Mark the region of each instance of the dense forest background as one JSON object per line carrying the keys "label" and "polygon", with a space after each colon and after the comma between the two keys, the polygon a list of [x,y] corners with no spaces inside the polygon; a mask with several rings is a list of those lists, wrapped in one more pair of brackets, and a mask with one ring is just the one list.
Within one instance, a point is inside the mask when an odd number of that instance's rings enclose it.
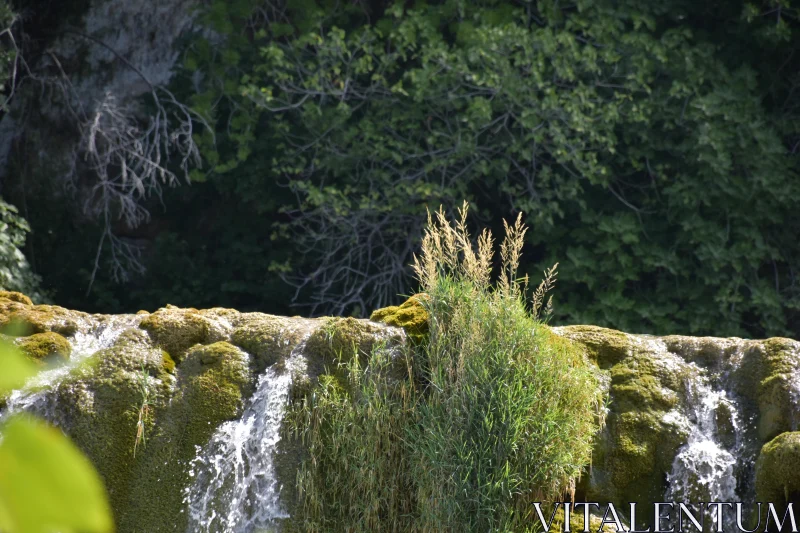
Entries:
{"label": "dense forest background", "polygon": [[[426,209],[453,208],[469,200],[474,223],[502,234],[502,221],[523,212],[530,229],[522,269],[537,282],[544,267],[560,262],[554,322],[598,324],[637,333],[800,337],[800,10],[787,0],[744,1],[646,0],[605,1],[169,0],[186,15],[180,26],[164,16],[163,26],[132,25],[140,37],[123,39],[123,31],[97,30],[97,17],[113,18],[118,0],[14,0],[0,6],[3,28],[3,104],[0,188],[0,284],[75,309],[110,313],[152,310],[167,303],[195,307],[223,306],[282,314],[344,314],[361,316],[416,291],[409,267],[426,220]],[[125,83],[113,84],[106,68],[126,72]],[[122,92],[140,86],[138,96],[124,100]]]}

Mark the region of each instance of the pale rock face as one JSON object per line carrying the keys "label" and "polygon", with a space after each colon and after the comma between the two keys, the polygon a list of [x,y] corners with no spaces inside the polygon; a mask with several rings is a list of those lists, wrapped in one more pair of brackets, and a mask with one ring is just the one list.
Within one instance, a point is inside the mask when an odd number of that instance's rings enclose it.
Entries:
{"label": "pale rock face", "polygon": [[[62,365],[38,375],[35,389],[16,391],[0,401],[0,418],[18,410],[37,413],[63,429],[93,461],[108,486],[119,532],[215,531],[221,527],[238,532],[277,529],[292,508],[294,477],[303,452],[281,442],[281,422],[288,399],[308,391],[339,350],[356,346],[358,353],[368,353],[376,343],[385,343],[401,354],[409,339],[403,329],[371,321],[346,318],[307,319],[282,317],[224,309],[195,310],[168,306],[151,313],[118,316],[90,315],[52,306],[35,306],[22,297],[0,293],[0,329],[13,324],[26,336],[56,331],[70,342],[72,355]],[[597,437],[591,470],[578,485],[577,500],[612,502],[621,510],[632,500],[644,507],[655,501],[755,501],[756,494],[793,499],[800,493],[800,481],[785,464],[797,461],[797,380],[800,375],[800,343],[789,339],[750,340],[634,335],[592,326],[553,327],[553,332],[585,346],[587,357],[600,367],[610,399],[606,426]],[[145,445],[136,441],[137,421],[145,403]],[[398,380],[406,374],[405,359],[398,357]]]}
{"label": "pale rock face", "polygon": [[[94,0],[85,18],[85,33],[105,43],[109,48],[98,45],[90,46],[88,54],[83,57],[91,72],[104,72],[112,74],[102,83],[88,78],[82,81],[80,92],[98,100],[107,91],[124,101],[149,91],[150,87],[137,72],[122,63],[111,49],[115,51],[137,69],[152,85],[163,85],[170,81],[179,53],[175,45],[178,38],[191,27],[194,19],[194,11],[198,6],[197,0],[173,0],[153,2],[145,0],[121,1]],[[81,44],[81,37],[71,36],[72,49]],[[59,50],[63,50],[62,45],[57,45]]]}
{"label": "pale rock face", "polygon": [[[198,0],[162,0],[155,2],[144,0],[92,0],[79,25],[75,27],[65,23],[61,33],[50,47],[58,51],[59,66],[46,54],[30,66],[38,76],[54,76],[61,68],[65,69],[72,90],[69,105],[87,117],[92,117],[97,106],[110,94],[119,107],[134,106],[138,98],[152,90],[152,86],[165,85],[171,80],[179,55],[178,38],[193,27]],[[38,82],[24,84],[11,103],[11,111],[0,118],[0,180],[7,171],[7,159],[12,141],[26,128],[39,129],[50,138],[63,128],[41,123],[41,119],[21,123],[13,118],[17,109],[23,109],[32,100],[41,116],[56,125],[64,121],[71,122],[75,119],[68,106],[58,97],[61,91],[42,87]],[[48,142],[48,154],[41,154],[41,164],[57,165],[63,156],[53,152],[72,150],[67,139],[62,147],[59,142]]]}

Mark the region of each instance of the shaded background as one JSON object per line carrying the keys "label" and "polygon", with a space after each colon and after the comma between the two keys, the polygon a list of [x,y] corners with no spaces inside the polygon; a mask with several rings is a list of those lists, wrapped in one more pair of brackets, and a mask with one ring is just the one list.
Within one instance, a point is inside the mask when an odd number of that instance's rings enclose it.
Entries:
{"label": "shaded background", "polygon": [[[502,235],[502,221],[523,212],[529,229],[522,269],[537,283],[544,268],[560,263],[555,299],[555,324],[589,323],[637,333],[800,337],[800,179],[797,160],[800,147],[800,12],[783,1],[746,2],[642,1],[611,2],[441,1],[233,1],[169,0],[156,9],[146,1],[11,2],[5,16],[5,108],[0,126],[0,194],[31,227],[5,211],[7,242],[0,241],[6,288],[21,288],[69,308],[111,313],[153,310],[167,303],[198,308],[220,306],[288,315],[340,314],[362,316],[416,291],[408,266],[418,246],[427,208],[452,210],[468,199],[474,232],[485,226]],[[12,253],[21,248],[28,264]]]}

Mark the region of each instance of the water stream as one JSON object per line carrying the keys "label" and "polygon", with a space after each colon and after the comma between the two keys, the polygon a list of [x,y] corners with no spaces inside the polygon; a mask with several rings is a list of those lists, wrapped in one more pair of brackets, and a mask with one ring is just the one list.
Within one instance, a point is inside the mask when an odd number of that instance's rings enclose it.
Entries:
{"label": "water stream", "polygon": [[[738,459],[744,455],[744,438],[740,416],[735,400],[724,390],[715,390],[704,376],[688,385],[688,418],[690,429],[688,441],[677,453],[667,478],[669,486],[664,500],[668,502],[732,502],[741,501],[737,492],[736,468]],[[715,524],[712,515],[706,515],[706,524]],[[735,524],[725,523],[726,529]]]}
{"label": "water stream", "polygon": [[[689,362],[696,370],[687,381],[680,414],[688,431],[688,440],[677,452],[667,477],[668,486],[664,502],[743,502],[744,516],[748,517],[755,498],[754,465],[760,449],[760,442],[757,435],[757,412],[737,395],[733,375],[740,369],[746,345],[739,345],[713,361],[706,361],[705,368]],[[727,513],[722,515],[724,530],[732,531],[736,529],[735,513]],[[706,511],[704,531],[716,530],[715,515]],[[689,505],[697,512],[697,504]]]}
{"label": "water stream", "polygon": [[140,317],[133,315],[115,315],[100,323],[84,324],[69,340],[71,347],[71,355],[66,363],[40,371],[26,382],[25,386],[10,393],[6,407],[0,414],[0,421],[13,414],[23,412],[37,415],[57,425],[58,417],[58,409],[53,395],[48,393],[62,382],[73,370],[86,363],[88,359],[99,351],[111,347],[123,331],[136,326]]}
{"label": "water stream", "polygon": [[194,483],[185,491],[184,499],[189,515],[188,533],[213,533],[221,531],[228,533],[251,533],[257,531],[271,531],[280,519],[288,517],[279,500],[280,487],[277,482],[273,460],[280,436],[279,432],[289,394],[293,367],[302,363],[301,355],[305,345],[305,339],[296,346],[285,364],[271,366],[259,377],[255,392],[247,402],[242,416],[237,420],[225,422],[219,427],[206,446],[198,449],[197,457],[192,461],[190,473]]}

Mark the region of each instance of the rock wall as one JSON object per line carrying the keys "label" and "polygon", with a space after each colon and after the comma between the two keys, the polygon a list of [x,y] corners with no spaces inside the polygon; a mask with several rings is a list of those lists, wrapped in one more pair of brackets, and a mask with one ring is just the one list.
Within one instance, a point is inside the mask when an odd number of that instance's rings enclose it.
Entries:
{"label": "rock wall", "polygon": [[[312,319],[279,317],[258,313],[242,313],[229,309],[180,309],[169,306],[153,313],[141,312],[136,315],[92,315],[47,305],[33,305],[21,294],[0,292],[0,329],[30,357],[43,362],[38,338],[47,339],[59,359],[68,358],[67,366],[54,364],[38,376],[39,387],[27,392],[16,391],[0,402],[6,413],[24,410],[39,414],[62,429],[92,460],[106,483],[119,532],[187,531],[187,489],[191,484],[192,464],[220,425],[241,416],[260,376],[267,367],[290,373],[294,387],[304,387],[329,365],[336,348],[354,345],[366,353],[377,340],[401,345],[406,339],[401,329],[356,319]],[[283,487],[280,494],[290,507],[296,458],[286,452],[276,468]],[[306,347],[291,367],[281,368],[301,341]],[[57,350],[65,344],[71,348]]]}
{"label": "rock wall", "polygon": [[582,482],[583,495],[589,501],[610,501],[627,507],[627,502],[634,501],[647,505],[656,501],[760,501],[789,502],[797,481],[765,475],[763,465],[756,471],[756,460],[777,446],[785,446],[787,435],[795,435],[800,421],[800,342],[784,338],[756,340],[676,336],[655,337],[629,334],[591,326],[553,328],[558,333],[585,345],[590,356],[608,375],[609,399],[607,425],[597,441],[591,473]]}
{"label": "rock wall", "polygon": [[[53,306],[36,305],[17,293],[0,293],[0,329],[44,368],[35,387],[0,400],[5,413],[23,410],[39,413],[64,430],[92,460],[106,481],[120,532],[186,531],[189,520],[198,531],[217,531],[225,518],[207,519],[210,507],[224,505],[228,517],[256,516],[245,500],[252,491],[269,490],[275,497],[267,522],[291,511],[295,470],[302,453],[277,443],[275,426],[259,425],[259,419],[281,417],[279,395],[305,394],[340,349],[354,347],[366,354],[377,341],[400,349],[410,341],[400,324],[411,330],[413,344],[425,339],[424,317],[414,302],[373,315],[389,324],[346,318],[307,319],[282,317],[217,308],[206,310],[167,308],[130,315],[90,315]],[[790,339],[755,340],[632,335],[592,326],[553,327],[553,332],[584,346],[587,357],[602,369],[609,396],[607,424],[597,438],[592,466],[580,482],[575,496],[580,500],[648,505],[655,501],[800,501],[800,343]],[[276,455],[261,467],[275,478],[265,489],[253,478],[232,501],[214,503],[213,493],[231,488],[225,478],[209,479],[206,492],[198,483],[255,449],[262,455]],[[274,385],[281,375],[286,387]]]}

